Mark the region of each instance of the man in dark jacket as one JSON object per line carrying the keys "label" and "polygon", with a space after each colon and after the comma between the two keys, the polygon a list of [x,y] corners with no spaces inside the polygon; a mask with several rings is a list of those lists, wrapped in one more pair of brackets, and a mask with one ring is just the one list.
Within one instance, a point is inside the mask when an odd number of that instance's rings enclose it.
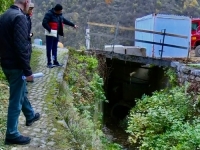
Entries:
{"label": "man in dark jacket", "polygon": [[26,118],[26,127],[31,125],[40,118],[40,113],[35,113],[27,97],[26,81],[22,79],[22,76],[25,76],[27,81],[33,81],[32,71],[30,65],[30,46],[28,31],[27,19],[25,13],[27,13],[31,0],[15,0],[13,5],[3,14],[1,15],[0,20],[0,39],[1,43],[0,48],[0,60],[3,71],[8,81],[10,89],[10,93],[8,110],[7,119],[7,129],[6,133],[5,144],[29,144],[31,139],[20,134],[18,130],[18,120],[21,110]]}
{"label": "man in dark jacket", "polygon": [[[56,30],[57,32],[57,33],[56,37],[50,35],[46,35],[46,43],[47,63],[47,67],[52,68],[54,64],[54,66],[60,66],[59,62],[57,60],[57,46],[59,39],[58,35],[63,36],[64,36],[63,29],[63,24],[71,26],[75,28],[77,28],[77,25],[74,24],[66,19],[62,16],[62,9],[63,9],[61,5],[59,4],[57,4],[57,5],[46,13],[42,23],[43,27],[50,33],[53,31],[51,30]],[[52,66],[51,57],[51,51],[52,53],[53,64]]]}

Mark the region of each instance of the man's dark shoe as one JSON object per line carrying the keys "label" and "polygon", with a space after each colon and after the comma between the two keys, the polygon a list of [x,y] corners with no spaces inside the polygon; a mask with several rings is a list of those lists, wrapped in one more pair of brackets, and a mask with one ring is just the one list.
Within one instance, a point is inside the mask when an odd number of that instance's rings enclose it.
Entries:
{"label": "man's dark shoe", "polygon": [[26,126],[30,126],[36,121],[40,119],[40,114],[38,113],[36,113],[33,119],[26,121]]}
{"label": "man's dark shoe", "polygon": [[15,144],[22,145],[29,144],[31,140],[31,138],[30,137],[26,137],[22,135],[19,136],[19,137],[12,139],[7,139],[6,137],[5,142],[6,145]]}
{"label": "man's dark shoe", "polygon": [[56,61],[52,64],[55,66],[63,66],[63,64],[61,64],[57,61]]}
{"label": "man's dark shoe", "polygon": [[55,65],[49,64],[47,64],[47,68],[53,68],[54,66]]}

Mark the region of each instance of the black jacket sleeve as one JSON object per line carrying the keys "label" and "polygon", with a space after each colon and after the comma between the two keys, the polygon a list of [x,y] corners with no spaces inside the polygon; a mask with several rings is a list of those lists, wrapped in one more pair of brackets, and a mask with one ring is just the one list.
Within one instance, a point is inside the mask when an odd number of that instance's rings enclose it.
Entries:
{"label": "black jacket sleeve", "polygon": [[23,70],[25,76],[29,76],[33,74],[32,73],[30,65],[30,56],[31,46],[29,41],[28,40],[29,36],[28,33],[28,29],[27,20],[25,15],[20,15],[15,18],[14,31],[14,41],[15,51],[17,56],[16,56]]}
{"label": "black jacket sleeve", "polygon": [[66,26],[67,25],[74,27],[76,25],[74,24],[68,20],[63,17],[63,22]]}
{"label": "black jacket sleeve", "polygon": [[45,29],[50,32],[51,30],[51,29],[48,23],[49,23],[51,18],[51,15],[48,11],[45,15],[45,16],[43,20],[42,24]]}

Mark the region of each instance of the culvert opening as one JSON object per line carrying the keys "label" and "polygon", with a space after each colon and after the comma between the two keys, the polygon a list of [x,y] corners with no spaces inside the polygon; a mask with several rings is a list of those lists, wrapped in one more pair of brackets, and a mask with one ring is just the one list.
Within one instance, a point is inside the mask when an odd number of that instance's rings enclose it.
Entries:
{"label": "culvert opening", "polygon": [[121,122],[123,122],[129,113],[131,109],[136,105],[136,99],[140,99],[144,95],[151,95],[153,91],[159,90],[165,88],[168,84],[168,80],[164,75],[164,71],[162,67],[153,66],[153,67],[149,65],[130,62],[120,60],[116,59],[106,59],[106,64],[109,69],[110,74],[108,79],[105,85],[105,90],[108,103],[104,103],[104,126],[110,131],[112,131],[114,138],[116,143],[126,143],[128,135],[124,131],[121,126]]}
{"label": "culvert opening", "polygon": [[121,120],[122,120],[128,115],[131,108],[131,107],[126,104],[120,103],[118,103],[114,105],[111,109],[111,117],[114,118]]}

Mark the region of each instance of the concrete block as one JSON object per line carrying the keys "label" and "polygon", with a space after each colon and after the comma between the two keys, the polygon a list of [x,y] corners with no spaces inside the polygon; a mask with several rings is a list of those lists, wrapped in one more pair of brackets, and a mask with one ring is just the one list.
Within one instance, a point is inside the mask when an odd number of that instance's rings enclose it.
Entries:
{"label": "concrete block", "polygon": [[125,54],[127,55],[131,55],[140,56],[146,57],[146,49],[141,47],[131,46],[124,46],[125,50]]}
{"label": "concrete block", "polygon": [[115,52],[113,53],[124,54],[128,55],[141,56],[146,57],[146,49],[141,47],[135,46],[128,46],[118,45],[114,45],[114,48],[113,45],[105,45],[105,51],[113,52],[111,51]]}
{"label": "concrete block", "polygon": [[122,45],[113,45],[115,46],[111,45],[105,45],[105,51],[109,51],[112,52],[113,50],[113,46],[114,48],[114,52],[120,52],[124,50],[124,46]]}

